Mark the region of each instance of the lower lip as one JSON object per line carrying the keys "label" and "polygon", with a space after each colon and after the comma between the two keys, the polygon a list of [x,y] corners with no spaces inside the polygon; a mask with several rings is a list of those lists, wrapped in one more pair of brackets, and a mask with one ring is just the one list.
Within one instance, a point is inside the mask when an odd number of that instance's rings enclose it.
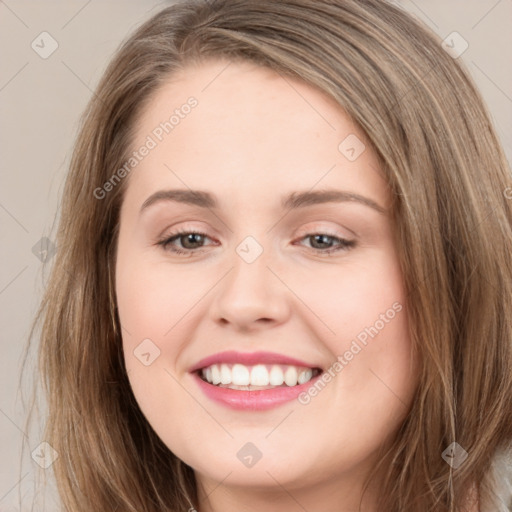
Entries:
{"label": "lower lip", "polygon": [[265,390],[259,390],[251,391],[230,389],[217,386],[204,381],[197,373],[192,373],[193,376],[196,380],[200,389],[204,392],[207,397],[232,409],[241,410],[252,410],[257,411],[270,409],[295,399],[313,385],[318,378],[320,378],[321,374],[317,375],[309,381],[303,384],[289,387],[278,387]]}

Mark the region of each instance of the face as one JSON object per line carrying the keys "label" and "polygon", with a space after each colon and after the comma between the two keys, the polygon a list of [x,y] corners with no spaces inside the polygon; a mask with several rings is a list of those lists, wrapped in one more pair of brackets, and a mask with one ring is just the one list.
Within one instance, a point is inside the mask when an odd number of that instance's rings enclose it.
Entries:
{"label": "face", "polygon": [[210,489],[223,480],[223,488],[283,490],[305,497],[306,490],[347,482],[353,490],[376,460],[378,447],[404,422],[415,388],[415,362],[411,356],[404,291],[389,211],[391,197],[379,168],[379,162],[364,135],[338,105],[310,86],[249,63],[213,61],[188,67],[159,90],[139,120],[133,148],[140,156],[130,172],[121,212],[116,267],[116,291],[128,377],[142,413],[168,448],[195,470],[198,480]]}

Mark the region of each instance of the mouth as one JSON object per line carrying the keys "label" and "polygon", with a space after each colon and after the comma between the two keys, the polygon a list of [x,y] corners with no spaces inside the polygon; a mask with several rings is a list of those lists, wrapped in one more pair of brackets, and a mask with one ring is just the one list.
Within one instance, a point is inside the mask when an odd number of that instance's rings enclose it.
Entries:
{"label": "mouth", "polygon": [[240,411],[263,411],[292,402],[314,385],[325,371],[316,364],[285,355],[272,352],[261,351],[249,353],[230,350],[211,355],[198,362],[189,369],[199,390],[209,399],[223,406]]}
{"label": "mouth", "polygon": [[255,391],[268,390],[278,388],[290,388],[300,386],[307,383],[322,373],[322,369],[315,367],[309,367],[285,364],[264,364],[246,365],[238,363],[216,363],[194,371],[202,381],[216,387],[242,391]]}

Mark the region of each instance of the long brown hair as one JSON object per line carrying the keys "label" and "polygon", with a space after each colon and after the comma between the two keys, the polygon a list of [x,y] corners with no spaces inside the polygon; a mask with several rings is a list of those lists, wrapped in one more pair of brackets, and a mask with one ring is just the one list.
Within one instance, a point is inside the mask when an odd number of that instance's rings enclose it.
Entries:
{"label": "long brown hair", "polygon": [[[47,288],[30,335],[40,322],[39,366],[48,404],[48,415],[43,438],[60,454],[52,465],[64,509],[73,512],[113,511],[134,512],[186,511],[197,498],[193,471],[168,450],[145,419],[134,398],[126,375],[113,284],[120,208],[127,182],[125,178],[100,200],[95,194],[129,158],[136,120],[159,86],[190,62],[213,58],[249,60],[310,84],[334,99],[364,131],[379,157],[394,199],[393,212],[399,255],[406,286],[412,346],[421,357],[421,370],[413,407],[381,463],[389,466],[380,497],[380,510],[391,512],[461,511],[471,485],[477,482],[481,497],[492,496],[493,490],[484,482],[497,449],[510,447],[512,439],[512,240],[511,174],[482,99],[462,65],[443,50],[439,38],[399,9],[381,0],[191,0],[170,6],[150,18],[122,44],[106,70],[83,116],[63,194],[60,223],[56,238],[57,250]],[[470,455],[458,469],[446,463],[441,454],[454,441]]]}

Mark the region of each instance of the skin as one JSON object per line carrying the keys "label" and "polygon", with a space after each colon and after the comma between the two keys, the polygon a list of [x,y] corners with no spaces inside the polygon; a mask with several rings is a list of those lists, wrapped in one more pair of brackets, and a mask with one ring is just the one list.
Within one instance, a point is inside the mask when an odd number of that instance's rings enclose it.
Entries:
{"label": "skin", "polygon": [[[273,511],[345,512],[358,510],[364,479],[377,462],[379,446],[394,434],[407,415],[416,386],[417,364],[411,354],[404,289],[390,217],[358,202],[331,202],[285,212],[280,205],[281,197],[291,192],[325,189],[346,190],[369,198],[388,211],[391,199],[376,156],[364,135],[338,105],[314,88],[252,64],[209,61],[187,67],[159,89],[138,121],[134,149],[140,147],[156,127],[192,95],[199,103],[131,172],[121,212],[116,269],[116,290],[126,365],[133,392],[148,421],[169,449],[194,469],[199,486],[199,511]],[[327,368],[349,349],[356,336],[398,302],[403,308],[306,406],[294,400],[267,411],[235,411],[210,400],[201,392],[188,369],[202,358],[224,350],[278,352]],[[218,197],[219,211],[167,201],[156,203],[139,214],[143,202],[157,190],[177,188],[209,191]],[[179,228],[197,230],[208,235],[199,242],[182,237],[173,243],[173,248],[198,247],[191,256],[175,254],[156,243]],[[263,247],[263,253],[250,265],[239,256],[235,248],[249,235]],[[338,247],[336,240],[321,244],[309,235],[321,233],[357,241],[355,246],[323,256],[321,247]],[[350,162],[337,146],[352,133],[367,147],[357,159]],[[161,353],[148,367],[133,355],[138,345],[149,337]],[[249,441],[261,451],[263,457],[249,469],[238,459],[237,452]],[[363,500],[361,510],[375,512],[376,485],[371,485]]]}

